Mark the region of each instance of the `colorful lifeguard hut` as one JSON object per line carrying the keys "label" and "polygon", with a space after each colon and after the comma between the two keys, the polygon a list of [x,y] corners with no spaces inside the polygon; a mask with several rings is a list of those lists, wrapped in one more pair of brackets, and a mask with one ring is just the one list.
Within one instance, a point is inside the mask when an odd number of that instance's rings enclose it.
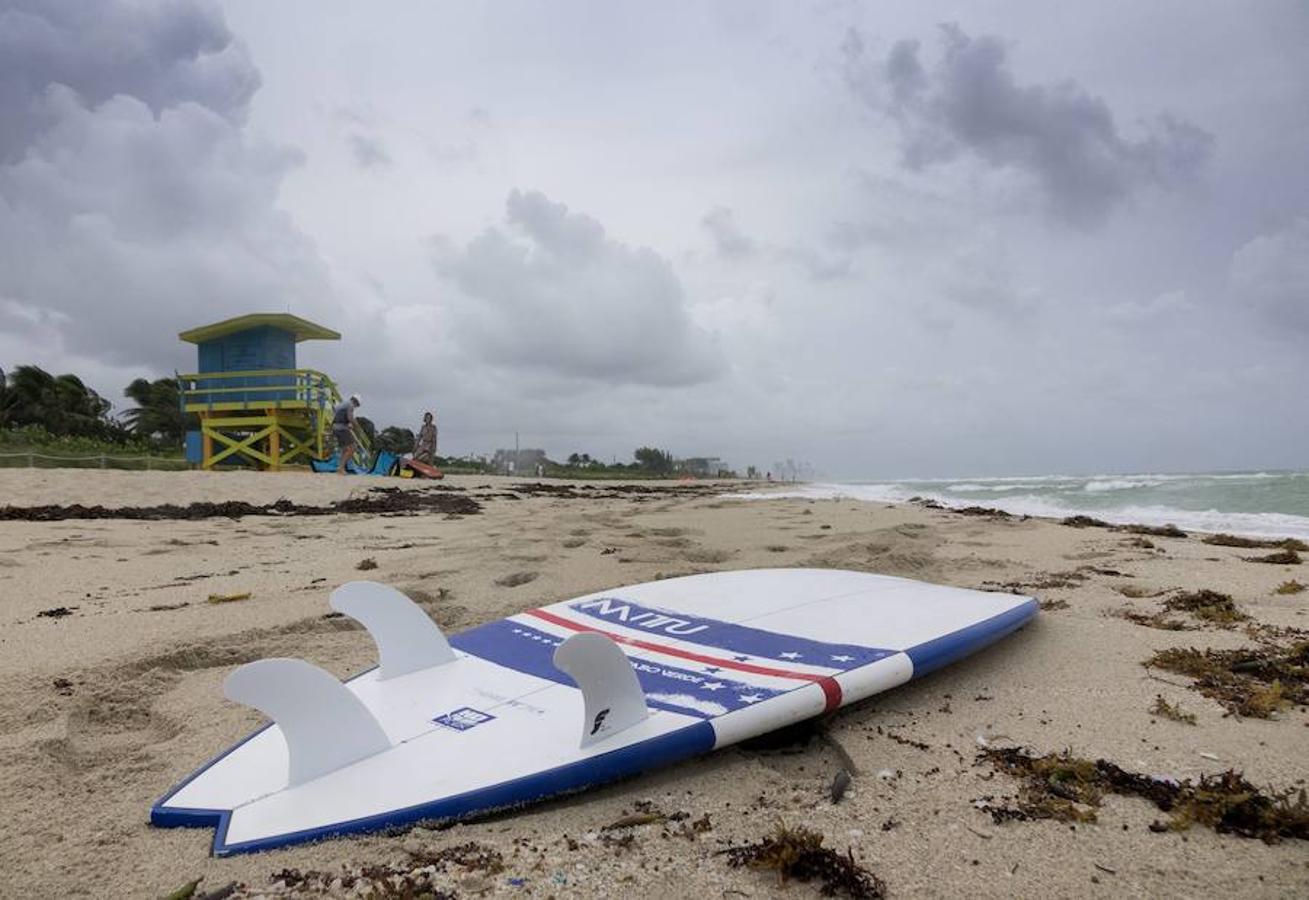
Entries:
{"label": "colorful lifeguard hut", "polygon": [[[334,382],[322,372],[296,367],[296,345],[305,340],[340,340],[340,333],[290,314],[253,313],[179,333],[180,340],[198,345],[198,373],[178,376],[182,409],[199,416],[200,430],[187,435],[187,459],[207,470],[219,464],[238,464],[276,471],[288,463],[308,464],[311,457],[324,458],[333,409],[342,399]],[[363,434],[356,434],[362,450],[368,447]]]}

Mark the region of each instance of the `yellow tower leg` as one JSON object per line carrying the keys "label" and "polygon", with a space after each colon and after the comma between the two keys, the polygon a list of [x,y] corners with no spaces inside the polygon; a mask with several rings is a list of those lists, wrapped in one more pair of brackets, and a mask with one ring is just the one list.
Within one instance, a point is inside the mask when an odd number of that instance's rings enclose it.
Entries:
{"label": "yellow tower leg", "polygon": [[[273,471],[279,471],[281,466],[280,430],[275,426],[269,436],[269,456],[270,460],[269,469]],[[276,422],[277,418],[277,411],[273,409],[268,410],[269,417]]]}

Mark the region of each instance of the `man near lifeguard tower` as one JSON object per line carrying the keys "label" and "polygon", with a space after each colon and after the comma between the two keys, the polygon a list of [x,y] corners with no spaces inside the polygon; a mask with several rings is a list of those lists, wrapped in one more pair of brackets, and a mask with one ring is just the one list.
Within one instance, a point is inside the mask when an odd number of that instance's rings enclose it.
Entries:
{"label": "man near lifeguard tower", "polygon": [[428,411],[424,414],[423,422],[418,435],[413,458],[418,461],[430,465],[434,464],[437,446],[437,430],[432,412]]}
{"label": "man near lifeguard tower", "polygon": [[356,394],[334,407],[332,431],[337,444],[339,457],[337,474],[345,475],[347,464],[354,454],[356,445],[353,429],[355,421],[355,409],[361,405],[360,397]]}

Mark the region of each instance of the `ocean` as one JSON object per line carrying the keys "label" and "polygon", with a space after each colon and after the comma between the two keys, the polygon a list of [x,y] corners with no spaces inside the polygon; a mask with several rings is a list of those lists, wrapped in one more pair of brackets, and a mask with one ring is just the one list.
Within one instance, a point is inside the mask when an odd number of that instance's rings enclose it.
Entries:
{"label": "ocean", "polygon": [[1060,518],[1081,513],[1117,524],[1138,523],[1153,525],[1174,524],[1183,529],[1257,536],[1294,537],[1309,540],[1309,471],[1266,472],[1262,471],[1201,474],[1153,474],[1081,476],[1028,476],[798,484],[782,491],[752,492],[740,496],[755,498],[790,496],[815,499],[844,498],[877,503],[900,503],[917,496],[952,506],[978,505],[998,508],[1014,514]]}

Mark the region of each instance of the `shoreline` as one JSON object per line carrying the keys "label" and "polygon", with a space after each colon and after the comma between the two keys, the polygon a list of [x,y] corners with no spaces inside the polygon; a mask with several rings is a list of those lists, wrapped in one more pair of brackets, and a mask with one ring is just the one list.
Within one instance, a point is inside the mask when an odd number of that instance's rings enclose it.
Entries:
{"label": "shoreline", "polygon": [[[1197,538],[1147,538],[1129,533],[841,499],[736,500],[723,495],[742,483],[642,483],[630,493],[558,479],[534,495],[511,490],[529,479],[477,475],[441,482],[481,505],[475,514],[429,511],[154,521],[90,519],[0,523],[0,664],[13,686],[1,703],[0,786],[11,812],[0,825],[0,894],[119,896],[163,895],[198,876],[205,891],[236,881],[255,892],[279,889],[268,877],[286,868],[330,873],[342,866],[395,865],[470,842],[501,856],[502,872],[449,862],[439,883],[461,893],[609,896],[619,884],[650,892],[771,895],[776,875],[729,867],[717,851],[761,838],[779,820],[812,828],[881,877],[892,894],[1073,895],[1105,887],[1119,893],[1174,897],[1227,890],[1277,897],[1309,890],[1305,841],[1269,845],[1201,828],[1154,834],[1160,811],[1141,799],[1106,796],[1094,825],[1020,820],[998,825],[976,805],[981,797],[1015,798],[1020,782],[977,759],[983,743],[1103,758],[1132,771],[1192,779],[1236,767],[1258,786],[1299,787],[1309,776],[1304,744],[1309,713],[1294,705],[1271,719],[1237,718],[1182,676],[1148,671],[1140,663],[1169,646],[1234,648],[1252,645],[1247,632],[1187,618],[1185,633],[1140,625],[1121,613],[1153,614],[1180,591],[1222,591],[1262,629],[1309,629],[1309,593],[1275,594],[1285,580],[1309,581],[1309,565],[1251,565],[1248,550],[1204,544]],[[223,700],[218,685],[235,664],[266,656],[301,656],[343,677],[370,665],[375,651],[364,632],[325,615],[332,587],[365,576],[403,589],[452,633],[536,605],[610,587],[701,571],[777,566],[850,568],[962,586],[1028,591],[1048,604],[1033,624],[981,654],[832,716],[822,737],[782,750],[733,748],[575,796],[441,830],[358,837],[221,860],[208,857],[211,830],[150,828],[148,806],[184,775],[257,726],[259,715]],[[163,473],[0,470],[0,490],[11,504],[149,505],[231,501],[329,506],[373,487],[427,488],[395,480],[253,473]],[[828,795],[844,755],[860,772],[839,804]],[[690,817],[605,830],[642,809]],[[1198,720],[1191,726],[1150,712],[1157,695]],[[705,830],[684,835],[675,823],[708,816]],[[247,592],[250,600],[210,605],[208,595]],[[785,896],[815,896],[813,888],[792,884]]]}

